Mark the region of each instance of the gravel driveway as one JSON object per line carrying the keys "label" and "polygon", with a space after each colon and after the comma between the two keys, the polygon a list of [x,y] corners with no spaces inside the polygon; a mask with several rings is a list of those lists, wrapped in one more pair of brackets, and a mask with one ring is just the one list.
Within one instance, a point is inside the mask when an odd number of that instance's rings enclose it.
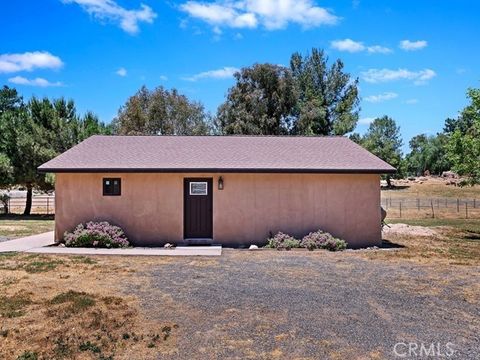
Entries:
{"label": "gravel driveway", "polygon": [[[447,343],[452,343],[456,353],[450,358],[467,359],[478,359],[480,352],[480,312],[479,301],[480,267],[467,266],[423,265],[407,261],[393,262],[366,259],[353,252],[340,254],[324,253],[226,250],[222,257],[214,259],[175,259],[166,264],[158,264],[142,275],[148,280],[144,286],[128,285],[125,291],[140,296],[143,309],[151,318],[178,323],[178,352],[173,358],[206,359],[243,358],[333,359],[366,358],[395,359],[394,346],[398,342],[430,345],[434,342],[436,351],[447,352]],[[397,349],[399,353],[407,353],[407,348],[401,344]]]}

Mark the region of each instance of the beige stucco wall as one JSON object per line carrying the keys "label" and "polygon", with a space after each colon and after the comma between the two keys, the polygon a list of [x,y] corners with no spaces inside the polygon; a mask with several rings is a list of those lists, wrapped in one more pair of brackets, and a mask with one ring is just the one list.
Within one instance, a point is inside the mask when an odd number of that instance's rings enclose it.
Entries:
{"label": "beige stucco wall", "polygon": [[[320,228],[348,241],[352,247],[381,244],[379,175],[359,174],[222,174],[142,173],[102,174],[98,173],[82,174],[67,174],[61,173],[56,175],[56,238],[60,239],[64,231],[72,229],[79,223],[91,220],[106,220],[121,226],[131,241],[137,244],[162,244],[166,242],[181,242],[183,238],[183,178],[188,177],[210,177],[214,179],[213,204],[213,230],[215,243],[246,245],[263,242],[270,232],[282,231],[299,237]],[[102,177],[120,177],[122,181],[122,196],[102,196]],[[221,174],[224,180],[224,190],[217,190],[217,180]]]}

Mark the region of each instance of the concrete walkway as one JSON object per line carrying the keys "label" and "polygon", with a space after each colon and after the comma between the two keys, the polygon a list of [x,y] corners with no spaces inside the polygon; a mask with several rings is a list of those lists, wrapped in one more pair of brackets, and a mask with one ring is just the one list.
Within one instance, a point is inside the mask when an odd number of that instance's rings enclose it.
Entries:
{"label": "concrete walkway", "polygon": [[148,256],[220,256],[222,252],[222,246],[192,246],[184,247],[180,246],[172,249],[139,247],[115,249],[95,248],[71,248],[54,246],[54,231],[12,240],[5,241],[0,243],[0,253],[5,252],[21,252],[45,254],[64,254],[87,255],[125,255]]}
{"label": "concrete walkway", "polygon": [[36,248],[40,248],[45,246],[49,246],[54,244],[54,231],[30,236],[27,237],[0,242],[0,252],[20,252],[25,251]]}
{"label": "concrete walkway", "polygon": [[124,255],[147,256],[220,256],[222,252],[222,246],[199,246],[177,247],[173,249],[136,247],[132,248],[119,248],[115,249],[95,248],[76,248],[56,247],[48,247],[32,248],[25,251],[29,253],[52,254],[64,254],[87,255]]}

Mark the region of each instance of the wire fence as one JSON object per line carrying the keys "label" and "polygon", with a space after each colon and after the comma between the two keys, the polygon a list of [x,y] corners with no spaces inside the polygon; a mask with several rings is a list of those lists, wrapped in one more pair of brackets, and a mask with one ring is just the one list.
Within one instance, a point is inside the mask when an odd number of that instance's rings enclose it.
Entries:
{"label": "wire fence", "polygon": [[[387,212],[387,218],[402,218],[406,219],[423,218],[443,218],[448,219],[452,218],[465,219],[480,219],[480,199],[450,198],[441,198],[437,197],[429,198],[413,198],[383,197],[381,200],[381,205]],[[55,196],[42,195],[40,196],[33,196],[31,214],[46,214],[51,215],[55,214]],[[19,214],[23,213],[26,203],[26,198],[10,198],[7,205],[8,213],[13,214]],[[4,213],[5,209],[0,206],[0,213]]]}
{"label": "wire fence", "polygon": [[465,219],[480,219],[480,199],[472,198],[473,199],[457,198],[441,198],[437,197],[431,198],[393,198],[385,197],[381,199],[381,205],[387,212],[387,218],[403,218],[407,219],[416,218],[444,218],[448,219],[452,218]]}
{"label": "wire fence", "polygon": [[[45,214],[50,215],[55,214],[55,196],[41,195],[43,196],[34,196],[32,199],[32,203],[31,214]],[[9,214],[23,214],[26,204],[26,198],[21,197],[17,198],[13,197],[8,200],[6,208],[0,205],[0,213],[6,213],[6,209]]]}

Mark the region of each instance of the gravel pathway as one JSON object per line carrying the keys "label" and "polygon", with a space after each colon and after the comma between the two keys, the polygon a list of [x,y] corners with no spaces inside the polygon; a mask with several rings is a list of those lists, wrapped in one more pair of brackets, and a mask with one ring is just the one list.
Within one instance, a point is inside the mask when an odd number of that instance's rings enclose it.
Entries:
{"label": "gravel pathway", "polygon": [[[478,359],[480,352],[480,316],[479,299],[480,267],[418,265],[412,262],[389,262],[364,259],[357,255],[313,253],[226,250],[221,258],[209,259],[179,259],[153,267],[143,275],[147,280],[144,286],[129,285],[126,291],[140,297],[143,309],[149,317],[163,321],[172,321],[178,324],[178,353],[171,358],[201,358],[205,359],[244,358],[303,358],[314,359],[333,358],[352,359],[363,358],[399,359],[393,351],[395,343],[435,344],[435,349],[445,354],[447,343],[454,343],[454,359]],[[406,353],[407,347],[397,347],[399,353]]]}

